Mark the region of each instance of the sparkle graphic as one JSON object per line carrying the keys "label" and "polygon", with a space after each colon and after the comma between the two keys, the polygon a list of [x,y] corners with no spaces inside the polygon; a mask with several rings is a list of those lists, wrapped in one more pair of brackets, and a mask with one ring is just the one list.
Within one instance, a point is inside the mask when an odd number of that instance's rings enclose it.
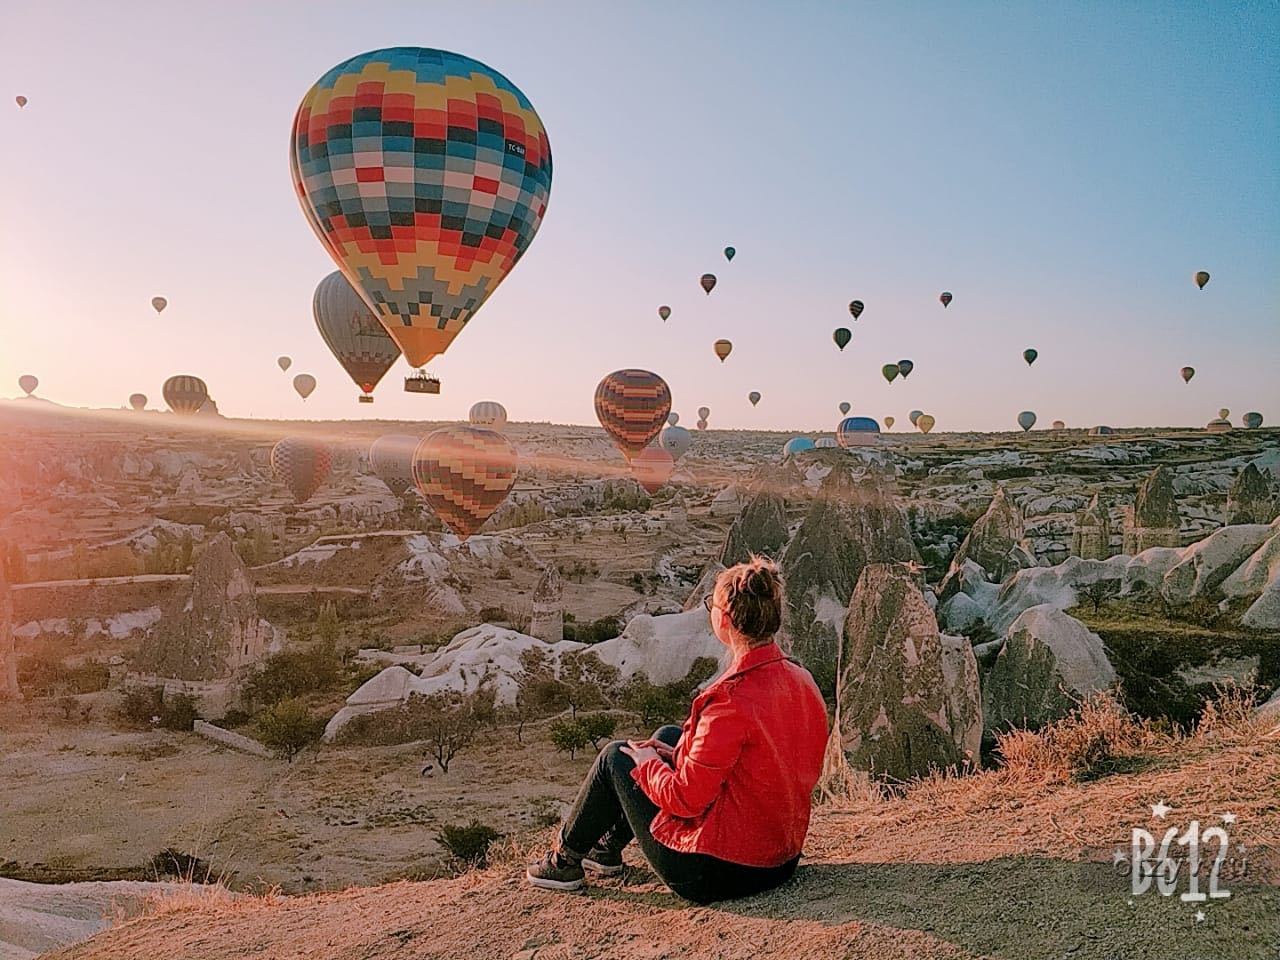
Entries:
{"label": "sparkle graphic", "polygon": [[1228,812],[1221,815],[1221,818],[1224,823],[1229,825],[1235,823],[1238,817],[1233,813]]}
{"label": "sparkle graphic", "polygon": [[1162,819],[1173,809],[1162,801],[1150,806],[1154,817]]}
{"label": "sparkle graphic", "polygon": [[1197,923],[1202,923],[1206,919],[1206,915],[1202,910],[1198,910],[1195,914],[1195,919]]}

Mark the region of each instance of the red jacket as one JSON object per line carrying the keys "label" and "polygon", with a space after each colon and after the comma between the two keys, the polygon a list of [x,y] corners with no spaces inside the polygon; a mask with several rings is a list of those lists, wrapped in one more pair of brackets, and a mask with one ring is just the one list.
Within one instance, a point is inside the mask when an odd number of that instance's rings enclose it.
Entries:
{"label": "red jacket", "polygon": [[655,757],[634,768],[631,776],[660,810],[651,823],[652,837],[673,850],[705,854],[742,865],[766,867],[780,866],[800,853],[810,821],[810,797],[821,771],[828,733],[826,708],[818,688],[807,670],[786,659],[774,642],[748,651],[721,677],[695,698],[671,765]]}

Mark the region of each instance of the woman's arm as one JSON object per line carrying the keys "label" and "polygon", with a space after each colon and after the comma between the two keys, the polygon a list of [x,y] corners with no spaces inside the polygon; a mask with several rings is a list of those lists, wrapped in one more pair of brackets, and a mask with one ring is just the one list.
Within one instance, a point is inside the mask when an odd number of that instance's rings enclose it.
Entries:
{"label": "woman's arm", "polygon": [[739,757],[748,729],[744,716],[725,698],[717,698],[703,709],[688,750],[684,753],[677,768],[672,768],[657,757],[651,757],[633,770],[632,776],[651,801],[667,814],[683,818],[694,818],[704,813],[718,795],[728,773]]}

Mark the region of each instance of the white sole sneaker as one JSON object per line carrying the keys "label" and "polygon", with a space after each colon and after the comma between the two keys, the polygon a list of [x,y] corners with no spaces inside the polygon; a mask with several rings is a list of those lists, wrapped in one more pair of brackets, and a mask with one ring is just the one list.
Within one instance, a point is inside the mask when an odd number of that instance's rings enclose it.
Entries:
{"label": "white sole sneaker", "polygon": [[559,881],[546,878],[536,877],[526,871],[526,878],[531,885],[538,888],[562,891],[575,891],[581,889],[584,884],[584,880],[580,879],[569,881]]}
{"label": "white sole sneaker", "polygon": [[596,874],[603,877],[610,877],[620,875],[624,870],[624,865],[609,865],[601,864],[588,858],[583,858],[582,863],[583,867],[590,870]]}

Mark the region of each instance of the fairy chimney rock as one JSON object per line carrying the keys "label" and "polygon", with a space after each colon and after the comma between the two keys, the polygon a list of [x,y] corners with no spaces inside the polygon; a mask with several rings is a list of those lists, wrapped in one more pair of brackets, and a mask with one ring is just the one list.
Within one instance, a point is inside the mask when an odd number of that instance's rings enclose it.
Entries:
{"label": "fairy chimney rock", "polygon": [[1111,541],[1112,531],[1109,511],[1101,502],[1099,497],[1096,493],[1088,507],[1076,513],[1072,542],[1072,555],[1085,559],[1104,560],[1112,556]]}
{"label": "fairy chimney rock", "polygon": [[533,594],[533,608],[529,631],[530,635],[549,643],[557,643],[563,640],[564,633],[563,590],[562,581],[555,564],[548,564]]}
{"label": "fairy chimney rock", "polygon": [[1123,540],[1123,553],[1135,555],[1151,547],[1179,547],[1181,519],[1175,492],[1173,471],[1167,465],[1160,465],[1139,485],[1133,506],[1126,511]]}
{"label": "fairy chimney rock", "polygon": [[1275,519],[1280,508],[1277,503],[1272,483],[1268,475],[1263,474],[1254,463],[1249,462],[1230,487],[1227,498],[1227,514],[1226,521],[1227,525],[1248,524],[1268,524]]}

